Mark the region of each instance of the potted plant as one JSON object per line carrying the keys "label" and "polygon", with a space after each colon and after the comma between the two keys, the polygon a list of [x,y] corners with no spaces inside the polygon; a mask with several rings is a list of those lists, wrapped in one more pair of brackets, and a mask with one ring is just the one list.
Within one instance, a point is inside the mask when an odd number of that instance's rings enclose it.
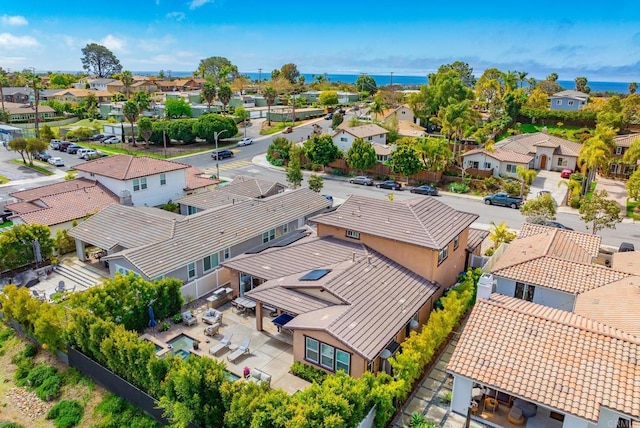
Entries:
{"label": "potted plant", "polygon": [[166,322],[162,322],[160,326],[160,331],[162,332],[166,331],[170,328],[170,324],[169,323],[165,321]]}
{"label": "potted plant", "polygon": [[199,348],[200,341],[198,340],[194,340],[193,344],[193,348],[194,350],[198,350]]}
{"label": "potted plant", "polygon": [[181,323],[182,321],[182,315],[180,314],[176,314],[172,317],[172,321],[176,324]]}

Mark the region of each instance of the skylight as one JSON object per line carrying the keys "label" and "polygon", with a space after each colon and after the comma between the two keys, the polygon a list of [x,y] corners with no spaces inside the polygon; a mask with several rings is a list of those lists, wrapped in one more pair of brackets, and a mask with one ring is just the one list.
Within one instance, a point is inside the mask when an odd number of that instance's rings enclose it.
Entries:
{"label": "skylight", "polygon": [[316,281],[320,279],[332,271],[329,269],[316,269],[318,270],[313,270],[309,272],[303,276],[298,279],[301,281]]}

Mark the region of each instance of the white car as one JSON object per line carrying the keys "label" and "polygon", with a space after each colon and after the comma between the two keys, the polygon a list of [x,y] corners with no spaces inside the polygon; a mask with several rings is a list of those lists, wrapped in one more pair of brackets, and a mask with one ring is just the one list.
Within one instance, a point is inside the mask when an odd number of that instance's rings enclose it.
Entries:
{"label": "white car", "polygon": [[83,154],[79,157],[86,160],[92,157],[97,157],[98,153],[96,150],[90,149],[86,151],[82,153]]}
{"label": "white car", "polygon": [[244,137],[246,138],[242,138],[237,144],[238,147],[247,146],[252,144],[253,143],[253,139],[249,137]]}
{"label": "white car", "polygon": [[112,137],[111,137],[103,141],[102,142],[102,143],[107,144],[116,144],[121,142],[120,138],[116,136]]}
{"label": "white car", "polygon": [[55,166],[64,166],[64,162],[62,158],[58,157],[53,157],[49,159],[48,162],[49,163]]}

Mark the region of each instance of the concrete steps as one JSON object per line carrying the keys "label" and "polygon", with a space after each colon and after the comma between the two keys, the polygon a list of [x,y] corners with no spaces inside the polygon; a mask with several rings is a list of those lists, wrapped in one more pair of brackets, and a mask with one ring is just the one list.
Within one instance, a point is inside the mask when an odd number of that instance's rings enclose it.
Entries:
{"label": "concrete steps", "polygon": [[56,269],[56,273],[68,280],[69,284],[67,288],[72,284],[76,284],[85,289],[90,288],[100,283],[104,280],[104,277],[99,275],[98,274],[87,269],[80,262],[79,264],[63,265],[59,265]]}

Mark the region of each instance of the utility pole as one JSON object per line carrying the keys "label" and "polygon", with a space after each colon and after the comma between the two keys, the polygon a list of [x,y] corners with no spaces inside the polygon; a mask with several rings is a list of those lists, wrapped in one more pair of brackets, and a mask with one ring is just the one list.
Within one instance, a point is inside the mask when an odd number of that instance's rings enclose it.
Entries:
{"label": "utility pole", "polygon": [[258,68],[259,75],[258,84],[258,94],[261,94],[261,90],[262,80],[261,76],[262,72],[262,68]]}
{"label": "utility pole", "polygon": [[219,159],[218,144],[219,136],[228,131],[229,130],[225,129],[219,132],[214,132],[215,147],[216,153],[216,179],[220,181],[219,166]]}

